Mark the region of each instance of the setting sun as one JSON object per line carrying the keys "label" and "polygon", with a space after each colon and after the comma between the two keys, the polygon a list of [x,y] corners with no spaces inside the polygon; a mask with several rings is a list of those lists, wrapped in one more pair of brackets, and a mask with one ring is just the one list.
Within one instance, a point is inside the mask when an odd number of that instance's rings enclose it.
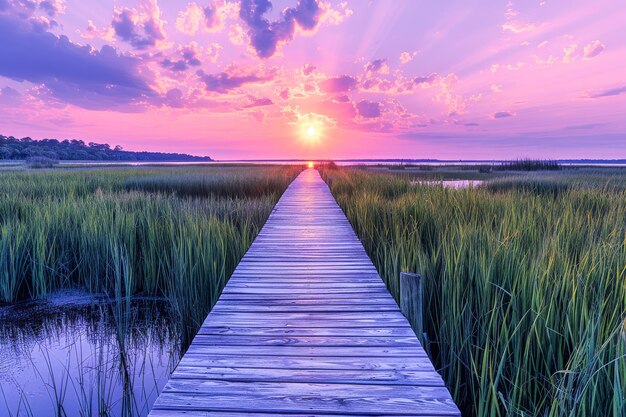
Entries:
{"label": "setting sun", "polygon": [[304,144],[308,147],[320,145],[327,137],[329,128],[333,126],[329,120],[323,116],[315,113],[309,113],[300,116],[295,124],[298,136],[302,142]]}

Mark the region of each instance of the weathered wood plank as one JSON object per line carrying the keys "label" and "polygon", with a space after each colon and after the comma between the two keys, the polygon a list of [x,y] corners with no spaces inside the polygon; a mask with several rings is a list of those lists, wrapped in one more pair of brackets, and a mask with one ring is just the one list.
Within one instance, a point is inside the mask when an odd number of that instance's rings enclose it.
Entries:
{"label": "weathered wood plank", "polygon": [[[267,417],[275,415],[275,413],[253,412],[244,412],[246,413],[233,412],[213,411],[209,414],[205,411],[179,410],[154,410],[149,414],[154,417],[208,417],[206,416],[215,417]],[[310,413],[298,414],[289,413],[288,417],[346,417],[346,415]],[[403,414],[404,417],[436,417],[434,416],[428,416],[421,414]],[[368,414],[371,416],[375,416],[377,414]]]}
{"label": "weathered wood plank", "polygon": [[[288,320],[292,322],[314,320],[359,320],[363,319],[383,321],[392,320],[397,320],[401,323],[405,323],[404,317],[398,310],[389,312],[360,312],[344,311],[336,313],[328,313],[324,312],[314,313],[279,313],[267,312],[262,315],[262,321],[281,320]],[[211,316],[224,323],[241,320],[259,320],[259,315],[254,313],[238,312],[231,313],[227,312],[217,312],[211,312]]]}
{"label": "weathered wood plank", "polygon": [[[257,300],[235,297],[237,298],[229,298],[227,303],[223,303],[216,307],[216,312],[228,313],[245,312],[282,313],[304,313],[313,314],[324,313],[331,314],[338,311],[338,314],[347,310],[356,313],[367,313],[374,314],[378,312],[394,312],[394,306],[388,305],[386,303],[379,305],[373,302],[347,302],[343,303],[341,299],[337,299],[336,302],[326,305],[304,299],[302,304],[293,304],[282,299],[274,299],[257,301]],[[236,306],[228,303],[240,303]]]}
{"label": "weathered wood plank", "polygon": [[218,411],[259,412],[289,413],[324,412],[358,415],[371,415],[373,411],[377,415],[398,416],[418,413],[446,416],[457,414],[457,410],[444,387],[411,386],[407,385],[377,385],[298,383],[265,383],[258,382],[252,383],[197,379],[193,380],[171,379],[166,386],[160,398],[167,401],[167,406],[159,408]]}
{"label": "weathered wood plank", "polygon": [[230,295],[225,294],[218,301],[214,307],[220,306],[225,307],[233,305],[235,300],[237,305],[279,306],[330,306],[334,305],[345,306],[379,306],[390,307],[396,309],[397,306],[394,300],[388,297],[382,297],[346,298],[334,298],[329,295],[325,301],[317,298],[294,297],[282,298],[274,298],[262,297],[264,298]]}
{"label": "weathered wood plank", "polygon": [[219,300],[205,321],[150,413],[151,417],[210,416],[236,417],[288,415],[292,417],[317,416],[456,416],[460,415],[441,379],[366,254],[350,224],[316,171],[307,169],[290,185],[235,271]]}
{"label": "weathered wood plank", "polygon": [[203,324],[211,326],[226,325],[230,327],[241,327],[245,328],[268,327],[299,328],[303,327],[314,328],[355,328],[364,327],[368,328],[375,327],[406,327],[406,320],[401,318],[381,320],[375,319],[360,319],[338,320],[306,320],[294,321],[286,319],[252,319],[248,320],[238,319],[239,320],[232,319],[227,323],[214,317],[210,314]]}
{"label": "weathered wood plank", "polygon": [[197,366],[201,365],[219,367],[245,367],[256,368],[261,367],[277,369],[310,369],[359,370],[404,370],[429,371],[436,375],[435,370],[430,362],[422,357],[323,357],[297,356],[268,356],[261,359],[254,356],[238,356],[234,354],[229,354],[226,348],[223,353],[210,356],[200,354],[188,353],[180,360],[180,366]]}
{"label": "weathered wood plank", "polygon": [[[261,296],[257,294],[230,294],[225,291],[219,299],[236,299],[241,300],[245,299],[252,300],[296,300],[300,301],[313,300],[324,300],[315,294],[303,294],[299,293],[283,294],[264,294]],[[344,300],[383,299],[394,301],[390,297],[388,293],[380,293],[370,294],[366,293],[348,293],[326,294],[327,299],[335,300],[339,299]]]}
{"label": "weathered wood plank", "polygon": [[333,357],[348,357],[350,358],[361,357],[369,358],[393,356],[398,357],[411,357],[428,359],[424,351],[417,346],[412,347],[396,346],[392,345],[386,346],[368,346],[364,347],[340,346],[292,346],[288,345],[268,346],[251,345],[245,346],[218,346],[210,344],[206,344],[200,339],[196,344],[195,339],[193,345],[188,349],[187,353],[200,354],[207,356],[227,352],[232,355],[263,357],[266,356],[284,356]]}
{"label": "weathered wood plank", "polygon": [[273,382],[342,384],[379,385],[383,384],[443,387],[443,380],[431,370],[417,371],[393,370],[363,370],[313,369],[251,368],[242,367],[232,368],[223,368],[203,365],[195,366],[179,365],[173,379],[204,379],[221,380],[235,382]]}
{"label": "weathered wood plank", "polygon": [[411,329],[405,326],[397,327],[368,327],[338,328],[332,327],[328,328],[294,327],[290,328],[264,327],[247,328],[220,326],[207,326],[202,327],[198,333],[200,335],[204,334],[209,335],[239,335],[243,336],[248,335],[286,337],[290,336],[317,337],[388,337],[396,338],[413,337],[414,335]]}
{"label": "weathered wood plank", "polygon": [[220,346],[293,346],[320,347],[367,347],[376,346],[387,347],[391,346],[396,347],[403,346],[416,347],[420,346],[419,342],[413,337],[395,337],[391,340],[387,338],[348,336],[341,337],[339,336],[289,336],[281,337],[261,336],[239,335],[225,335],[221,336],[213,335],[198,334],[194,340],[201,344],[206,344]]}
{"label": "weathered wood plank", "polygon": [[[300,291],[301,293],[311,295],[315,294],[318,298],[328,294],[369,294],[374,293],[385,294],[386,290],[384,287],[376,289],[353,287],[351,288],[338,288],[318,289],[312,288]],[[293,288],[280,287],[278,288],[225,288],[223,292],[225,293],[238,294],[254,294],[261,296],[279,294],[290,294],[294,292]]]}

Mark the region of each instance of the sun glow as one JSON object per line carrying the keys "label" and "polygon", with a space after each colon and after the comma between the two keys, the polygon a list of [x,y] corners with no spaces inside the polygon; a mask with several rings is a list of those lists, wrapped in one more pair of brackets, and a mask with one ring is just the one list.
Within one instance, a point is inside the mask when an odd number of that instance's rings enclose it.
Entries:
{"label": "sun glow", "polygon": [[314,144],[318,143],[321,138],[320,135],[322,126],[320,122],[315,122],[313,123],[309,121],[302,124],[301,129],[301,135],[304,141],[309,144]]}
{"label": "sun glow", "polygon": [[314,146],[319,144],[324,139],[326,130],[329,125],[326,119],[322,116],[313,113],[309,113],[299,118],[297,123],[297,127],[300,139],[308,146]]}

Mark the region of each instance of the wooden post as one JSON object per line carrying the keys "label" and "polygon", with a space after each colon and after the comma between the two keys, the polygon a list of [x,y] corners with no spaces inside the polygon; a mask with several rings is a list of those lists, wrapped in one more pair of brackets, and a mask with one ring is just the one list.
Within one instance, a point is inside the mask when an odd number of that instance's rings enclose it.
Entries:
{"label": "wooden post", "polygon": [[408,320],[419,339],[422,343],[424,342],[423,327],[423,285],[421,276],[419,274],[407,273],[402,272],[400,275],[400,307],[402,312]]}

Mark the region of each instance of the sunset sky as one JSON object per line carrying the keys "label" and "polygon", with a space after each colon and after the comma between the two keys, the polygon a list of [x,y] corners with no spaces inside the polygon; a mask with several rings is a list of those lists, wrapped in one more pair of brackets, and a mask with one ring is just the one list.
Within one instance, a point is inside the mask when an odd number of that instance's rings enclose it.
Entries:
{"label": "sunset sky", "polygon": [[626,158],[626,9],[622,0],[433,1],[429,0],[198,0],[193,2],[156,0],[124,1],[92,0],[0,0],[0,134],[37,138],[71,138],[122,145],[125,149],[185,152],[223,159],[286,158],[416,158],[491,159],[525,157],[564,158]]}

